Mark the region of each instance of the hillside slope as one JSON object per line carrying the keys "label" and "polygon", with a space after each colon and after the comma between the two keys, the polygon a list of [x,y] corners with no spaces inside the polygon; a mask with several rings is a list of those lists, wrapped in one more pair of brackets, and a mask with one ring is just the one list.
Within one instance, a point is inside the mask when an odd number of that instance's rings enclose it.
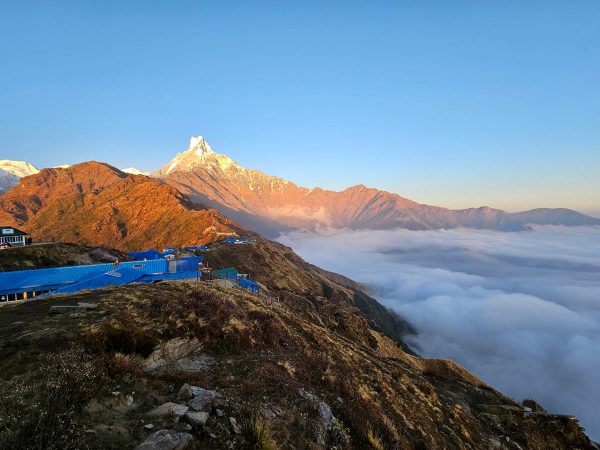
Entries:
{"label": "hillside slope", "polygon": [[139,175],[130,175],[104,163],[88,162],[62,169],[44,169],[38,174],[23,178],[18,184],[0,198],[0,223],[15,226],[29,232],[35,240],[47,240],[96,245],[105,245],[122,250],[132,250],[169,245],[203,244],[233,233],[244,233],[243,229],[216,211],[204,208],[194,203],[174,188],[156,179]]}
{"label": "hillside slope", "polygon": [[[327,299],[301,311],[282,299],[258,296],[208,283],[196,290],[191,282],[170,282],[153,285],[134,285],[1,307],[0,326],[0,448],[128,448],[163,437],[163,448],[194,449],[254,448],[339,449],[530,449],[595,449],[573,418],[529,412],[449,360],[425,360],[404,353],[389,340],[369,327],[368,323],[345,303]],[[70,315],[47,315],[50,304],[72,305],[78,302],[98,305],[97,309]]]}
{"label": "hillside slope", "polygon": [[403,341],[406,335],[415,333],[414,328],[394,312],[386,308],[365,292],[365,288],[341,275],[326,271],[306,262],[291,249],[275,242],[258,237],[256,245],[232,245],[222,244],[212,247],[210,251],[204,253],[205,262],[212,267],[234,267],[241,273],[246,273],[268,290],[269,294],[289,303],[290,307],[300,310],[312,310],[325,301],[334,301],[342,302],[351,307],[356,307],[369,322],[371,326],[403,347],[406,351],[410,351]]}
{"label": "hillside slope", "polygon": [[71,243],[51,243],[47,244],[19,247],[14,247],[3,250],[0,256],[0,271],[8,271],[79,265],[113,262],[117,259],[121,261],[125,261],[129,259],[127,255],[119,251],[102,246],[98,247],[87,246]]}
{"label": "hillside slope", "polygon": [[527,224],[546,224],[552,215],[551,223],[566,225],[600,225],[600,220],[569,210],[535,210],[514,214],[487,207],[454,210],[421,204],[392,193],[360,185],[354,186],[339,192],[317,188],[309,189],[274,176],[270,176],[258,170],[244,168],[227,156],[215,152],[202,137],[191,138],[188,150],[178,154],[154,175],[166,181],[191,198],[217,209],[237,222],[256,231],[270,236],[289,229],[347,228],[352,229],[382,229],[401,228],[418,230],[462,227],[506,231],[517,231],[526,229]]}

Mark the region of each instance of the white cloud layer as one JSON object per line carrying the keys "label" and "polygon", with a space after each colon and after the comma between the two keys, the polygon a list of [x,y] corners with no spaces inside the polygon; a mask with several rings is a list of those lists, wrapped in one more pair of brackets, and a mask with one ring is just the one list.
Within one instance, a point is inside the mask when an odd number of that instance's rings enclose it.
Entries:
{"label": "white cloud layer", "polygon": [[533,398],[552,412],[577,415],[592,438],[600,439],[600,420],[597,413],[600,398],[600,227],[556,227],[548,226],[521,233],[506,233],[472,230],[409,231],[345,231],[318,235],[304,232],[291,233],[279,240],[292,247],[308,261],[371,285],[377,298],[412,322],[420,332],[410,343],[424,356],[452,358],[515,400]]}

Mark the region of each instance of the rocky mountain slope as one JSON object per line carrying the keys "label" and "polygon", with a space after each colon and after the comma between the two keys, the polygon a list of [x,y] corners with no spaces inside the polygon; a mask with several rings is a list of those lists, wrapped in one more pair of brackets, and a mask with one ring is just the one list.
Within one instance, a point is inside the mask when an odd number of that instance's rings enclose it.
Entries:
{"label": "rocky mountain slope", "polygon": [[[47,449],[226,449],[478,449],[597,449],[572,417],[545,414],[534,402],[518,403],[502,395],[451,361],[422,359],[403,352],[394,342],[370,327],[368,322],[351,306],[335,298],[318,298],[289,285],[290,297],[278,296],[266,288],[260,297],[217,283],[204,283],[198,288],[191,282],[170,282],[152,285],[132,285],[0,307],[0,448]],[[47,315],[51,304],[75,305],[81,302],[98,307],[71,314]]]}
{"label": "rocky mountain slope", "polygon": [[9,189],[18,183],[21,178],[30,175],[38,173],[39,171],[36,167],[24,161],[4,160],[0,160],[0,193]]}
{"label": "rocky mountain slope", "polygon": [[30,233],[35,240],[67,242],[97,245],[105,245],[122,250],[131,250],[169,245],[188,245],[205,243],[236,233],[245,233],[243,229],[216,211],[204,208],[194,203],[174,188],[156,179],[139,175],[130,175],[104,163],[87,162],[64,169],[45,169],[35,175],[23,178],[18,185],[0,197],[0,223],[21,228]]}
{"label": "rocky mountain slope", "polygon": [[217,209],[240,224],[269,235],[291,228],[313,229],[320,228],[387,229],[397,227],[416,230],[463,227],[509,231],[525,230],[527,224],[545,224],[550,222],[565,225],[600,225],[600,220],[569,210],[535,210],[514,214],[487,207],[452,210],[417,203],[395,194],[359,185],[337,192],[317,188],[308,189],[277,177],[267,175],[260,171],[243,168],[227,156],[215,152],[202,137],[191,138],[188,150],[178,154],[154,175],[166,181],[191,198]]}

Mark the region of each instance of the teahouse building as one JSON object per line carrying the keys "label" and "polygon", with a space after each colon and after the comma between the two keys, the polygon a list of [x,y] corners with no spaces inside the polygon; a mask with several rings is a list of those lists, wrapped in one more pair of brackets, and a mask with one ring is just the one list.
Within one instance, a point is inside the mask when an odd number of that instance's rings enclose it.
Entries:
{"label": "teahouse building", "polygon": [[26,245],[28,241],[28,237],[27,233],[12,227],[6,226],[0,226],[0,245],[4,244],[8,244],[11,246],[22,246]]}

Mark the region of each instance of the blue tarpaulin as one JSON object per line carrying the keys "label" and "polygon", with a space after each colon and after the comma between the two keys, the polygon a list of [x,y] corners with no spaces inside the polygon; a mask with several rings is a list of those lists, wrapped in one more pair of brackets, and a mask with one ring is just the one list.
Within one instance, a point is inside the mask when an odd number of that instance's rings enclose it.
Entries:
{"label": "blue tarpaulin", "polygon": [[247,279],[239,279],[238,282],[240,287],[249,290],[254,293],[255,292],[257,292],[259,288],[257,283],[255,281]]}

